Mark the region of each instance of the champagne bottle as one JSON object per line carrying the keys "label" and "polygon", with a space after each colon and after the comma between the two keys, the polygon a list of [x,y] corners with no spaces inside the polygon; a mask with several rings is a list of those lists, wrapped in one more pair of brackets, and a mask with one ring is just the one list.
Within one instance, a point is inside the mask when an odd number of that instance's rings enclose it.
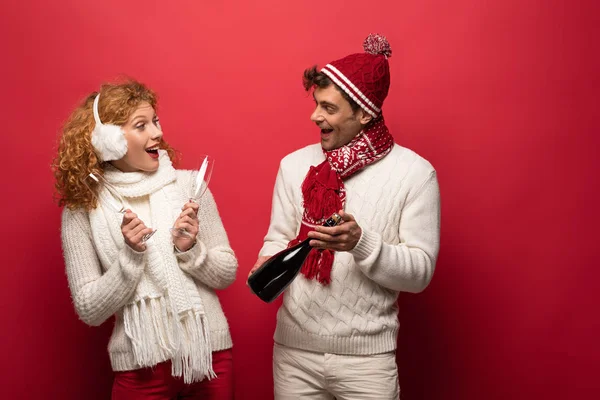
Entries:
{"label": "champagne bottle", "polygon": [[[309,244],[311,239],[308,238],[294,246],[279,252],[263,263],[248,279],[248,284],[253,293],[255,294],[262,300],[269,303],[276,299],[292,282],[299,272],[305,260],[312,248]],[[343,219],[335,212],[331,217],[326,220],[323,226],[330,227],[338,225]]]}

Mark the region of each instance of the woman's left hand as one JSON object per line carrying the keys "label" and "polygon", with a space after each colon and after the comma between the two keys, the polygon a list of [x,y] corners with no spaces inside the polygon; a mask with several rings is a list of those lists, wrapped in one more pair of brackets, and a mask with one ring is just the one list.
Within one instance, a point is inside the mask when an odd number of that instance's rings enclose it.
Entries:
{"label": "woman's left hand", "polygon": [[173,227],[176,229],[184,229],[190,236],[173,237],[174,244],[179,251],[184,252],[190,249],[196,242],[196,237],[199,231],[199,222],[197,214],[199,207],[197,203],[190,201],[184,205],[181,213],[175,222]]}

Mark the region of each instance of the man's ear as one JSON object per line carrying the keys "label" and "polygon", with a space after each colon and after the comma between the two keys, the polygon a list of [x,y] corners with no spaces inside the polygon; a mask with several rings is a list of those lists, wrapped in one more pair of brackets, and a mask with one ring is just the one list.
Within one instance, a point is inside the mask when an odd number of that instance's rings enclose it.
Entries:
{"label": "man's ear", "polygon": [[371,115],[366,112],[361,108],[360,110],[359,108],[359,122],[363,125],[367,125],[373,118]]}

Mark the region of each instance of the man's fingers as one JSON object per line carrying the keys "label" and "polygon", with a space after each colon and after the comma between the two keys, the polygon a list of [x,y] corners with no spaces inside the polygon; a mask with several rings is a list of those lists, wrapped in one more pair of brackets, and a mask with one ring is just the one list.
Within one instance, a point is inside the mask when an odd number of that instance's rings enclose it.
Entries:
{"label": "man's fingers", "polygon": [[249,276],[257,270],[265,262],[271,257],[269,256],[259,256],[259,257],[252,268],[249,273]]}
{"label": "man's fingers", "polygon": [[317,249],[326,249],[334,251],[347,251],[351,246],[345,241],[332,242],[328,242],[316,240],[311,240],[309,244],[313,247]]}
{"label": "man's fingers", "polygon": [[344,240],[344,234],[332,235],[324,233],[316,232],[311,232],[308,236],[309,238],[317,240],[323,242],[339,242]]}
{"label": "man's fingers", "polygon": [[355,221],[355,219],[353,215],[345,212],[344,210],[340,210],[338,214],[342,217],[343,221],[346,222]]}
{"label": "man's fingers", "polygon": [[319,226],[315,228],[315,231],[312,231],[308,233],[308,237],[312,237],[312,234],[316,233],[320,233],[329,235],[333,236],[340,235],[346,233],[347,233],[352,229],[352,225],[348,224],[343,224],[345,225],[341,225],[333,227],[327,227]]}

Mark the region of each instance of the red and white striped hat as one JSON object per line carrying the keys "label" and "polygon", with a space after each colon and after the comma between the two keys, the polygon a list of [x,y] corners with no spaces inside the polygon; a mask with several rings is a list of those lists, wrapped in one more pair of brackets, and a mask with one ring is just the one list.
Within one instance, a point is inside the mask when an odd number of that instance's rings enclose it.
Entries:
{"label": "red and white striped hat", "polygon": [[376,119],[381,113],[381,109],[389,90],[390,78],[388,59],[392,53],[389,43],[383,35],[375,34],[370,34],[363,43],[364,53],[351,54],[341,59],[332,62],[324,66],[321,70],[326,75],[338,86],[343,90],[365,111]]}

